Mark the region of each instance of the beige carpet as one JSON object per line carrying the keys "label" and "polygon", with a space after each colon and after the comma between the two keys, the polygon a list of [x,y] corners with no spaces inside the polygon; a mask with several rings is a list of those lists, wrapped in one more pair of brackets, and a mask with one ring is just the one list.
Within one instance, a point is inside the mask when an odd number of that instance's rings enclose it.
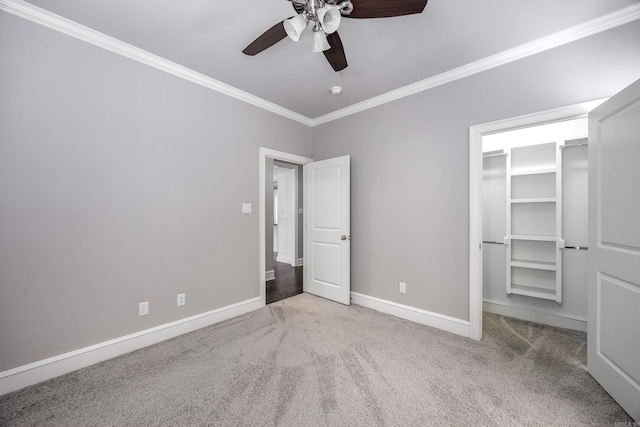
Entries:
{"label": "beige carpet", "polygon": [[304,293],[248,314],[103,363],[0,397],[0,426],[50,425],[55,426],[157,425],[274,426],[422,426],[441,425],[488,426],[549,425],[562,426],[585,425],[601,426],[633,422],[585,370],[586,344],[582,333],[542,326],[495,315],[485,315],[485,337],[480,343],[358,306],[345,307]]}

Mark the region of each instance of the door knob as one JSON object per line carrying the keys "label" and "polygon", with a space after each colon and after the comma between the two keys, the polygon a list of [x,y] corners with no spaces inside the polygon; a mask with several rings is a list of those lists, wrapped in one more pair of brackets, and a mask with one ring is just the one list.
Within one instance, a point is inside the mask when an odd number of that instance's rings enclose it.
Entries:
{"label": "door knob", "polygon": [[347,236],[345,235],[343,235],[339,238],[344,241],[345,240],[347,240]]}

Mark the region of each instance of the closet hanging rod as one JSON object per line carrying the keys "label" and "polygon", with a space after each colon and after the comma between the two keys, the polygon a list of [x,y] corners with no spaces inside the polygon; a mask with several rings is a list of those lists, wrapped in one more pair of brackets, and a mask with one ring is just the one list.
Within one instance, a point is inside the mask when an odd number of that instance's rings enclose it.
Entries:
{"label": "closet hanging rod", "polygon": [[588,145],[588,143],[586,142],[580,142],[578,143],[570,143],[562,145],[559,146],[560,149],[570,148],[574,147],[578,147]]}
{"label": "closet hanging rod", "polygon": [[491,154],[483,154],[483,158],[487,158],[498,157],[507,156],[507,153],[493,153]]}
{"label": "closet hanging rod", "polygon": [[582,250],[588,250],[588,247],[586,246],[565,246],[565,247],[561,249],[565,249]]}

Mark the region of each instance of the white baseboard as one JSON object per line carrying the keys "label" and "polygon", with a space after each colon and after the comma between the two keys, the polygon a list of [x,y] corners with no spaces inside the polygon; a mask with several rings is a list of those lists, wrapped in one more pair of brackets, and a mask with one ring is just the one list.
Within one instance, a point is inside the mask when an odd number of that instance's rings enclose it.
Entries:
{"label": "white baseboard", "polygon": [[0,373],[0,395],[8,393],[39,382],[62,375],[105,360],[214,324],[258,309],[262,307],[262,300],[258,297],[204,313],[117,338],[15,368]]}
{"label": "white baseboard", "polygon": [[275,280],[275,270],[269,270],[265,272],[265,280],[268,281]]}
{"label": "white baseboard", "polygon": [[462,320],[448,316],[408,306],[385,300],[353,292],[351,292],[351,302],[356,304],[411,321],[444,330],[465,337],[469,337],[469,321]]}
{"label": "white baseboard", "polygon": [[587,331],[587,318],[573,315],[558,313],[554,313],[543,310],[527,307],[510,305],[503,302],[487,299],[483,299],[483,310],[488,312],[516,318],[546,325],[585,332]]}
{"label": "white baseboard", "polygon": [[302,258],[298,258],[295,263],[294,267],[304,266],[303,265],[304,259]]}

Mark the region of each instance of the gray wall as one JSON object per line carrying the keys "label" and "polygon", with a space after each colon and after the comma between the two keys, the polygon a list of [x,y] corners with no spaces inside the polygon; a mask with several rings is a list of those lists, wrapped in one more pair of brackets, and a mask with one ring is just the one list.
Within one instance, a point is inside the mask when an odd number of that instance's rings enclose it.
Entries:
{"label": "gray wall", "polygon": [[[352,291],[461,319],[468,320],[469,302],[468,256],[469,246],[469,126],[564,106],[612,95],[640,77],[640,22],[633,23],[461,80],[442,86],[314,128],[313,158],[319,160],[347,154],[351,154],[352,188]],[[407,282],[407,294],[399,294],[399,281]]]}
{"label": "gray wall", "polygon": [[[262,146],[310,157],[312,132],[308,127],[0,11],[0,291],[0,371],[8,369],[259,296],[258,229],[258,146]],[[138,317],[138,302],[150,301],[150,315]],[[187,306],[176,308],[176,293],[186,292]],[[241,214],[241,203],[253,203],[253,214]]]}

